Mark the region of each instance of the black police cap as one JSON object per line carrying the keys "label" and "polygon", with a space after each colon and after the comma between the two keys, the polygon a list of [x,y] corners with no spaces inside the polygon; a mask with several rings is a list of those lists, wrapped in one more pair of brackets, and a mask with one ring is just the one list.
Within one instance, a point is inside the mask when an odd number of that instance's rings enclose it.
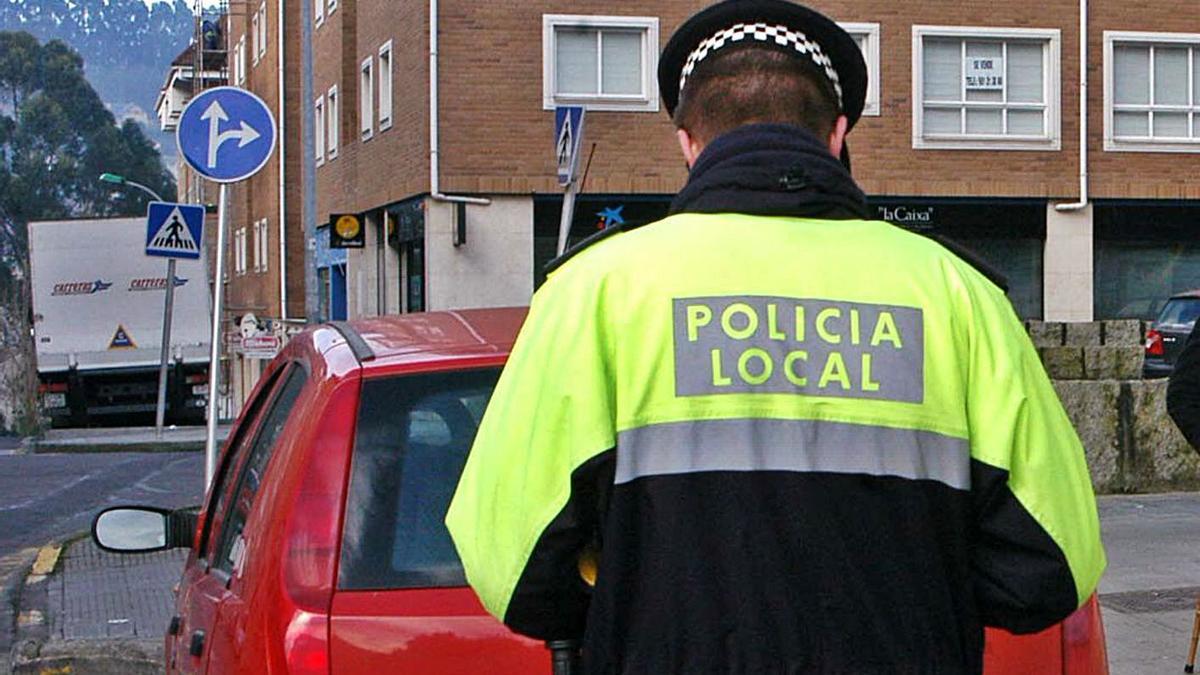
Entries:
{"label": "black police cap", "polygon": [[757,45],[786,51],[824,75],[839,98],[841,110],[852,129],[863,112],[868,80],[866,63],[855,40],[834,21],[812,9],[786,0],[724,0],[695,14],[676,30],[661,55],[658,71],[659,86],[668,114],[673,115],[679,101],[681,85],[695,68],[702,67],[704,59],[727,47],[741,45]]}

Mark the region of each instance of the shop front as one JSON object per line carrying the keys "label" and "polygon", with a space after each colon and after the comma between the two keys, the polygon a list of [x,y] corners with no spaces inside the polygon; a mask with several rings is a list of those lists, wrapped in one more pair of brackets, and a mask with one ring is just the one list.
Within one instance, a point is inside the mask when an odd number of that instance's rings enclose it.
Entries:
{"label": "shop front", "polygon": [[1115,319],[1130,318],[1153,320],[1170,295],[1200,288],[1200,203],[1180,201],[1104,200],[1094,203],[1095,292],[1094,301],[1096,319]]}

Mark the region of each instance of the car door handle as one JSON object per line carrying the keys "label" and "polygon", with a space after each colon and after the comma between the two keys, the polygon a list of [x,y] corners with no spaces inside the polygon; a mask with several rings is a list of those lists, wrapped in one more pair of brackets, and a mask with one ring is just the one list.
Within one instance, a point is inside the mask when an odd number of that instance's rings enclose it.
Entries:
{"label": "car door handle", "polygon": [[200,657],[203,655],[205,640],[205,632],[202,630],[198,630],[192,633],[189,649],[190,655],[194,657]]}

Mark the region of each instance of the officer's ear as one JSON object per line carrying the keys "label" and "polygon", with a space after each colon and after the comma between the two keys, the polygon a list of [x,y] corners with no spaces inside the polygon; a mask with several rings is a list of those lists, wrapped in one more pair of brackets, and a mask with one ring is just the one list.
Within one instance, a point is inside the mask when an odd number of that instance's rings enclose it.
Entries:
{"label": "officer's ear", "polygon": [[844,115],[840,115],[836,120],[833,128],[828,139],[829,148],[833,157],[841,157],[849,127],[848,118]]}
{"label": "officer's ear", "polygon": [[686,129],[680,128],[677,131],[677,139],[689,169],[691,169],[704,148],[704,144],[694,137],[686,130]]}

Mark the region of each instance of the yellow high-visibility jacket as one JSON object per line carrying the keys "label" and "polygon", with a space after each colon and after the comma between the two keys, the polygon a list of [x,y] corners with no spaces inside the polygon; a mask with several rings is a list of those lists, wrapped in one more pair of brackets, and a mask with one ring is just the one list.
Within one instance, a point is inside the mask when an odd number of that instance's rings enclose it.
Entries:
{"label": "yellow high-visibility jacket", "polygon": [[[971,672],[980,666],[983,624],[1034,632],[1066,617],[1093,593],[1105,565],[1095,503],[1082,447],[1023,328],[1002,291],[962,260],[928,239],[882,222],[685,213],[598,241],[557,270],[539,291],[484,418],[446,520],[470,581],[488,610],[519,632],[543,638],[584,637],[588,672]],[[600,569],[594,590],[580,579],[579,559],[597,552]]]}

